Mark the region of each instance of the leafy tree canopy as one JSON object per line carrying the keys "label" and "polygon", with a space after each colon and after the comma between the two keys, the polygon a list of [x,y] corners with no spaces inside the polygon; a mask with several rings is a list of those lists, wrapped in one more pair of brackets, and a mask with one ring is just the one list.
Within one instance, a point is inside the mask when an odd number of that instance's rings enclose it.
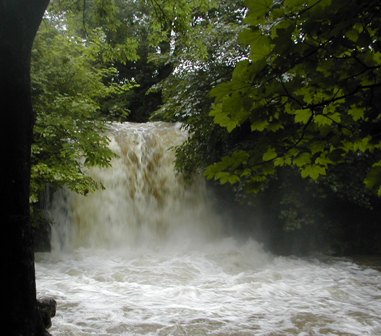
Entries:
{"label": "leafy tree canopy", "polygon": [[58,21],[53,16],[44,20],[34,44],[32,62],[32,87],[33,103],[36,114],[36,121],[34,129],[34,142],[32,146],[32,193],[31,198],[33,202],[37,201],[39,194],[47,183],[58,186],[65,186],[77,192],[84,194],[99,187],[96,182],[85,174],[85,166],[107,166],[113,155],[108,148],[108,140],[105,136],[105,122],[98,116],[104,102],[111,97],[122,95],[131,88],[131,84],[117,84],[112,80],[116,73],[116,69],[99,61],[101,47],[102,35],[94,32],[92,42],[86,41],[73,34],[63,17]]}
{"label": "leafy tree canopy", "polygon": [[[135,101],[141,106],[143,101],[153,101],[144,97],[149,87],[169,74],[172,69],[171,65],[164,76],[160,75],[161,69],[167,67],[173,54],[171,45],[186,44],[186,36],[191,30],[191,23],[198,14],[206,11],[214,6],[211,0],[185,1],[168,1],[154,0],[150,1],[120,0],[105,1],[91,0],[84,1],[62,0],[52,0],[34,45],[32,71],[34,108],[36,112],[36,124],[34,130],[34,142],[32,150],[32,201],[36,203],[39,194],[47,183],[58,186],[65,186],[84,195],[100,186],[85,173],[87,166],[107,166],[113,155],[108,148],[108,140],[105,136],[105,120],[126,120]],[[136,86],[142,87],[141,92],[136,91]]]}
{"label": "leafy tree canopy", "polygon": [[151,113],[162,103],[160,89],[149,91],[151,87],[169,76],[176,64],[178,54],[193,47],[193,52],[202,53],[203,48],[194,48],[195,43],[198,39],[199,27],[195,32],[195,24],[200,16],[216,6],[217,0],[176,1],[150,0],[112,0],[108,1],[90,0],[83,1],[63,0],[52,1],[50,11],[56,15],[68,17],[77,35],[87,40],[92,40],[92,35],[94,30],[102,32],[103,36],[101,55],[102,62],[108,62],[118,69],[116,80],[122,82],[133,81],[138,85],[129,93],[115,102],[120,108],[111,112],[107,109],[103,110],[107,118],[117,120],[146,121]]}
{"label": "leafy tree canopy", "polygon": [[250,191],[258,191],[282,167],[296,167],[302,177],[314,180],[326,175],[333,169],[362,162],[365,167],[364,183],[381,197],[381,113],[380,109],[381,83],[381,44],[379,38],[381,32],[380,1],[334,0],[285,0],[281,1],[263,0],[247,0],[248,13],[245,19],[246,27],[239,37],[242,44],[250,46],[250,56],[238,63],[234,70],[231,80],[218,85],[210,92],[215,101],[210,115],[214,118],[214,122],[224,128],[230,133],[240,132],[245,134],[232,150],[206,169],[205,175],[222,183],[238,184]]}
{"label": "leafy tree canopy", "polygon": [[203,165],[213,162],[226,150],[225,144],[229,135],[224,129],[214,123],[208,115],[211,108],[212,100],[208,92],[219,83],[229,80],[235,65],[248,55],[248,49],[239,45],[237,37],[244,27],[242,23],[246,9],[242,1],[219,0],[214,7],[203,13],[198,12],[190,25],[190,35],[187,40],[187,44],[177,48],[171,57],[174,69],[168,77],[157,85],[151,90],[162,89],[163,103],[150,118],[171,121],[181,121],[191,136],[187,140],[184,145],[177,148],[177,157],[176,164],[178,169],[189,179]]}

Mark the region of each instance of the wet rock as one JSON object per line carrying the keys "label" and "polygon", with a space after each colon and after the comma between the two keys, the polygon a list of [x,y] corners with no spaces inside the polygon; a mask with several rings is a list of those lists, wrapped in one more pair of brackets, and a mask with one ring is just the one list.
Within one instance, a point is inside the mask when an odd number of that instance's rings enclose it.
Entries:
{"label": "wet rock", "polygon": [[[44,327],[48,329],[49,328],[50,328],[52,324],[51,322],[51,318],[55,316],[56,312],[56,301],[52,298],[40,298],[37,303],[38,307]],[[46,332],[46,336],[50,334]]]}

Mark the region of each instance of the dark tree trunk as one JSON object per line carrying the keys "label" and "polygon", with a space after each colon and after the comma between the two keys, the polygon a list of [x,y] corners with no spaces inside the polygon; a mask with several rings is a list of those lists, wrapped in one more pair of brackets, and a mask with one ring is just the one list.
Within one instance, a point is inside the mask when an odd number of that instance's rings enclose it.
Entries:
{"label": "dark tree trunk", "polygon": [[0,0],[0,148],[1,160],[0,183],[0,190],[2,197],[0,208],[1,228],[1,241],[0,245],[2,277],[1,294],[2,303],[6,318],[0,327],[0,335],[39,336],[45,334],[37,307],[34,262],[29,211],[30,155],[33,120],[30,89],[30,57],[32,45],[34,38],[49,0]]}

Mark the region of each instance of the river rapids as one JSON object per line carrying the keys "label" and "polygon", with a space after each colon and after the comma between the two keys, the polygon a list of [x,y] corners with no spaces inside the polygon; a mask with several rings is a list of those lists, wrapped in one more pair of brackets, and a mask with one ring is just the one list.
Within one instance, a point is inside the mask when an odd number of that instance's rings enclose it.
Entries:
{"label": "river rapids", "polygon": [[55,297],[57,304],[57,314],[49,331],[55,336],[168,335],[181,336],[222,335],[280,335],[381,335],[381,273],[377,270],[357,264],[348,259],[323,257],[312,258],[281,257],[268,254],[253,238],[238,239],[226,234],[220,216],[213,206],[213,197],[209,194],[202,178],[198,179],[189,187],[174,170],[174,148],[187,138],[179,124],[153,123],[139,124],[113,124],[110,136],[110,145],[117,155],[109,169],[92,169],[89,173],[106,188],[86,197],[63,190],[57,192],[50,203],[48,211],[54,222],[52,229],[52,253],[36,253],[36,274],[38,295]]}

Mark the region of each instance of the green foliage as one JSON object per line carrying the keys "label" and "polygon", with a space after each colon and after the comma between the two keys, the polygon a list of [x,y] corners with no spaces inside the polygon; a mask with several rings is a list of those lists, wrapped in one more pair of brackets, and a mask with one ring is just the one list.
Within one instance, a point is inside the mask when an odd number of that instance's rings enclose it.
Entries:
{"label": "green foliage", "polygon": [[99,187],[98,183],[86,175],[86,167],[93,166],[100,166],[107,167],[111,159],[114,155],[108,147],[108,139],[103,135],[106,130],[106,123],[99,118],[99,111],[106,100],[123,94],[130,89],[131,85],[127,84],[117,84],[113,79],[116,73],[116,69],[100,62],[99,58],[102,48],[102,34],[93,33],[93,40],[89,42],[75,35],[66,21],[62,17],[58,22],[56,18],[47,18],[42,25],[34,44],[32,59],[32,87],[33,103],[36,114],[36,121],[34,129],[34,142],[32,146],[32,191],[31,198],[32,202],[36,202],[40,193],[47,184],[58,186],[65,186],[81,194],[85,194]]}
{"label": "green foliage", "polygon": [[[109,85],[113,83],[115,87],[120,87],[124,84],[128,84],[129,89],[134,89],[140,84],[135,81],[136,74],[126,75],[124,69],[127,65],[139,61],[140,40],[143,40],[141,29],[142,25],[135,22],[145,22],[144,15],[140,10],[141,2],[112,0],[108,1],[90,0],[83,1],[63,0],[53,0],[49,6],[48,17],[50,22],[64,34],[71,35],[98,50],[92,55],[96,58],[92,62],[105,68],[114,69],[114,73],[104,82]],[[113,95],[109,95],[102,103],[100,111],[108,120],[122,121],[127,119],[131,113],[128,103],[131,90],[126,90]]]}
{"label": "green foliage", "polygon": [[90,0],[76,2],[71,0],[57,0],[52,3],[51,10],[60,15],[68,16],[78,35],[87,40],[93,40],[93,30],[101,31],[104,37],[102,43],[100,53],[102,62],[111,62],[118,71],[115,78],[119,82],[136,82],[136,87],[121,98],[108,100],[117,108],[111,109],[107,108],[102,111],[106,118],[121,121],[127,120],[140,122],[147,121],[151,113],[157,109],[162,103],[161,86],[157,84],[166,79],[184,59],[181,55],[186,54],[185,58],[204,58],[206,46],[199,36],[205,33],[202,29],[202,16],[216,6],[217,1],[213,0],[182,1],[174,0],[169,1],[157,0],[112,0],[108,1]]}
{"label": "green foliage", "polygon": [[161,105],[151,118],[186,122],[190,117],[189,128],[193,130],[193,123],[201,125],[196,119],[200,117],[203,118],[210,105],[210,98],[207,94],[215,82],[226,80],[232,66],[242,54],[242,50],[236,42],[238,33],[242,28],[236,21],[242,20],[242,14],[237,9],[242,8],[242,0],[233,4],[229,1],[223,0],[203,1],[176,1],[175,5],[169,1],[151,1],[157,5],[153,7],[157,17],[162,20],[160,31],[166,31],[166,36],[162,36],[161,45],[167,45],[166,49],[162,48],[160,53],[156,52],[149,55],[149,61],[156,65],[165,64],[171,68],[166,77],[162,76],[149,92],[154,93],[161,92],[163,100]]}
{"label": "green foliage", "polygon": [[77,192],[84,194],[100,186],[86,174],[86,166],[107,166],[112,156],[107,146],[109,140],[104,136],[106,125],[102,118],[110,120],[125,120],[129,118],[141,121],[148,119],[147,114],[161,103],[160,94],[153,93],[147,96],[150,87],[167,77],[173,69],[171,64],[177,62],[171,45],[180,50],[180,46],[191,45],[190,40],[196,40],[196,36],[191,37],[193,22],[199,15],[214,7],[213,1],[205,0],[191,1],[132,1],[113,0],[109,1],[89,0],[85,1],[53,0],[35,43],[33,54],[33,97],[37,118],[34,132],[32,180],[32,201],[37,201],[38,195],[47,183],[59,186],[66,186]]}
{"label": "green foliage", "polygon": [[[302,1],[296,0],[268,1],[247,0],[248,14],[245,19],[247,27],[240,35],[241,44],[250,46],[250,56],[235,67],[231,80],[218,85],[210,92],[215,101],[210,113],[215,123],[226,129],[229,133],[242,132],[246,134],[236,145],[232,152],[227,155],[231,158],[243,150],[248,156],[248,160],[226,164],[226,152],[222,156],[221,160],[206,170],[206,177],[224,182],[220,176],[239,176],[233,180],[251,191],[259,191],[277,169],[287,166],[296,167],[302,177],[317,180],[329,173],[334,166],[352,165],[356,161],[366,162],[367,175],[364,183],[381,196],[381,177],[379,163],[381,152],[381,117],[379,97],[381,93],[381,45],[378,38],[381,32],[381,20],[377,14],[381,9],[378,1]],[[247,172],[244,176],[237,172]],[[251,132],[246,131],[248,124]]]}
{"label": "green foliage", "polygon": [[214,7],[206,11],[193,11],[193,17],[185,37],[180,34],[176,35],[176,46],[169,58],[174,70],[171,75],[154,87],[152,91],[156,89],[161,90],[163,97],[163,103],[151,118],[169,121],[181,121],[189,134],[188,140],[177,149],[177,155],[176,166],[187,178],[191,178],[192,174],[216,160],[233,142],[229,141],[230,134],[223,128],[213,123],[213,119],[208,114],[210,110],[212,101],[208,93],[215,85],[229,79],[235,64],[247,55],[247,50],[239,45],[237,41],[238,34],[243,28],[242,23],[244,12],[243,1],[217,0]]}

